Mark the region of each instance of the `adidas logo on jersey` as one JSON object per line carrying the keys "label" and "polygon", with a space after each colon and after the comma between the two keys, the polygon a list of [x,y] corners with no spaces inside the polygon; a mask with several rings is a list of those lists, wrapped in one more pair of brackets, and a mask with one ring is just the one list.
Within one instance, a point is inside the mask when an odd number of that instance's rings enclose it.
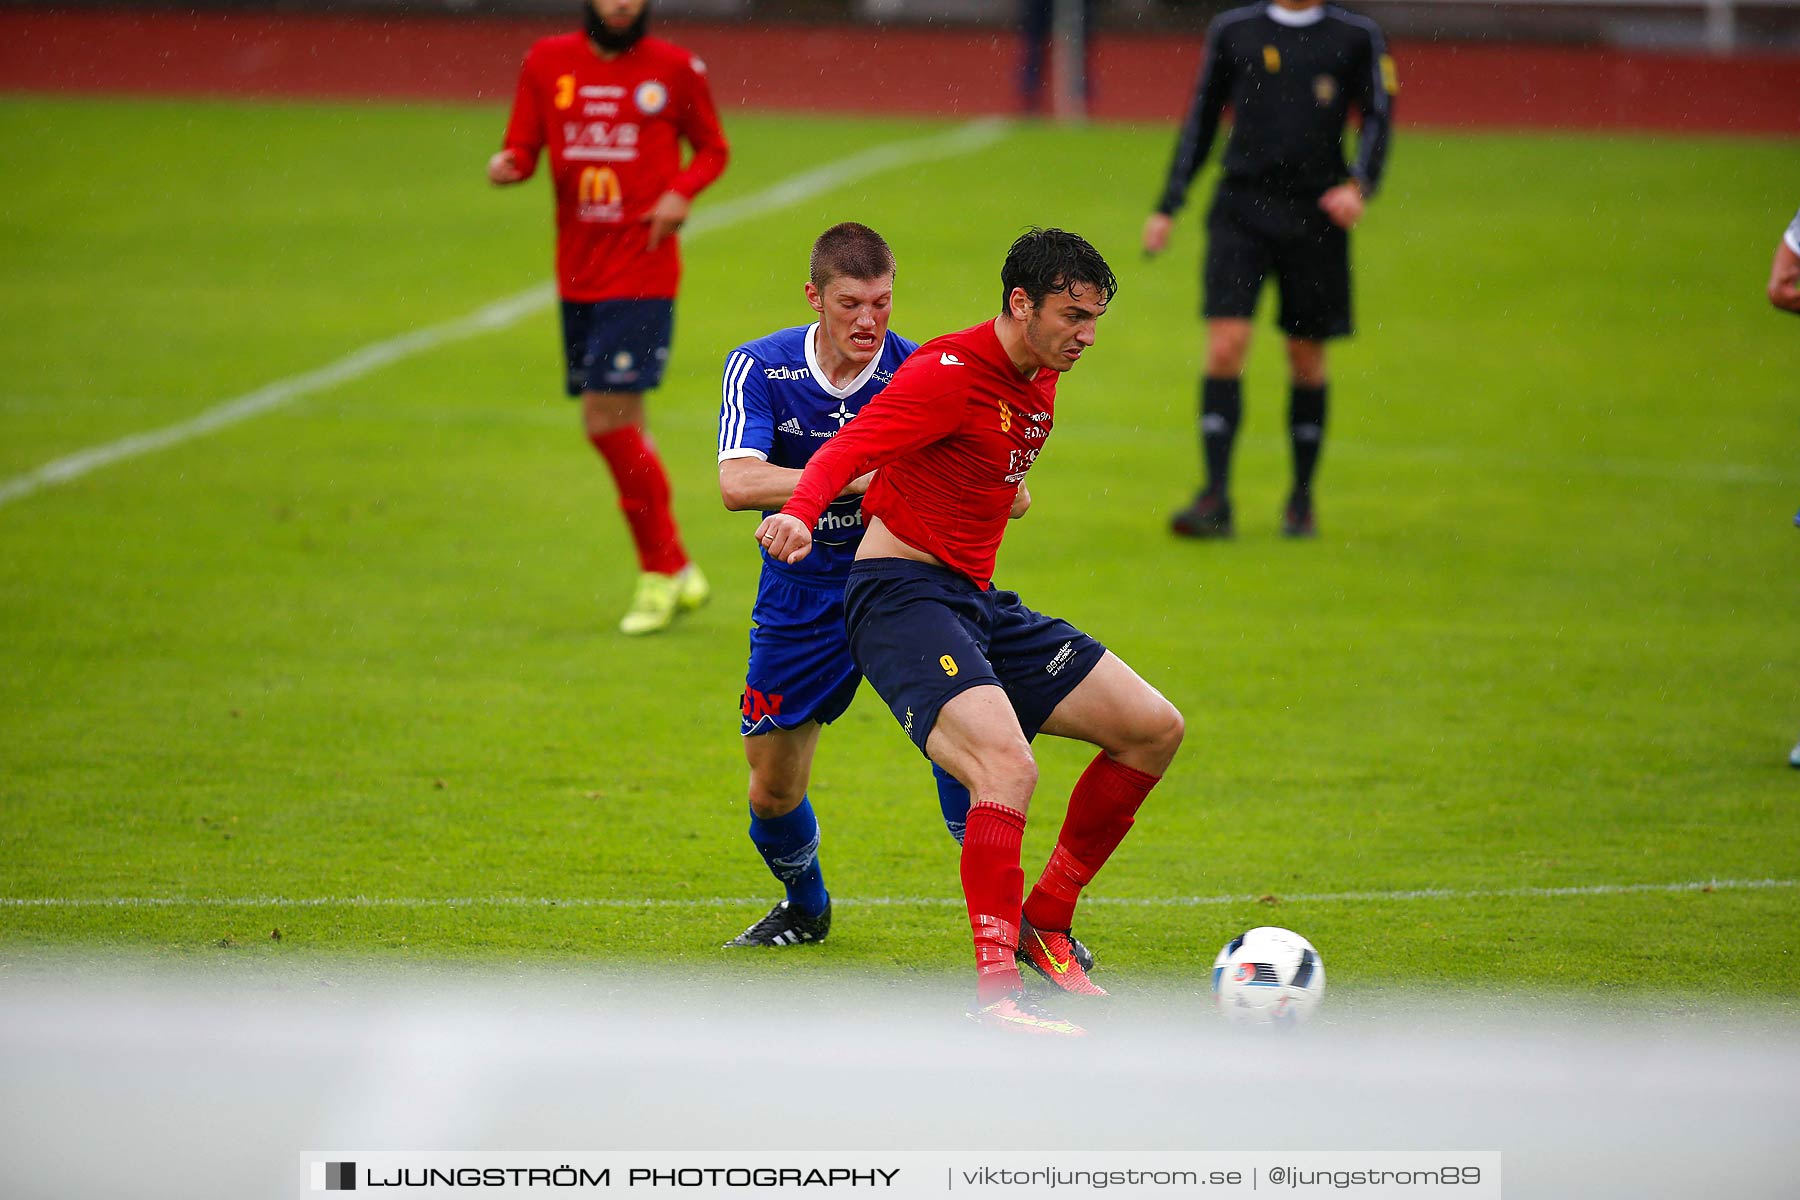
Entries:
{"label": "adidas logo on jersey", "polygon": [[805,432],[796,418],[791,417],[778,427],[780,432],[796,436],[803,436]]}

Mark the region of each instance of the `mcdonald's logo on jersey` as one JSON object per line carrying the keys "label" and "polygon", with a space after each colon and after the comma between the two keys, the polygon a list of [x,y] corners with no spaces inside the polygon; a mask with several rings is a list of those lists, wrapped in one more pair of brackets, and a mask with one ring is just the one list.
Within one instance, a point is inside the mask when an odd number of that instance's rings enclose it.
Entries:
{"label": "mcdonald's logo on jersey", "polygon": [[589,166],[582,171],[579,181],[579,198],[582,204],[618,205],[622,199],[622,189],[616,172],[611,167],[597,167]]}
{"label": "mcdonald's logo on jersey", "polygon": [[577,196],[579,209],[578,213],[580,220],[603,222],[618,221],[622,215],[622,187],[618,176],[612,167],[588,166],[582,170],[578,182]]}

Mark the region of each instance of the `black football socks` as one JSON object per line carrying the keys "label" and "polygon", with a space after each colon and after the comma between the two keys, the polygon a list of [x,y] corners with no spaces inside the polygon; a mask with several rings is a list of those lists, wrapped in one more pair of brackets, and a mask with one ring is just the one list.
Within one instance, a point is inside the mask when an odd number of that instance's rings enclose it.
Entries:
{"label": "black football socks", "polygon": [[1310,508],[1312,482],[1322,447],[1326,419],[1328,384],[1313,387],[1292,386],[1290,392],[1289,425],[1294,474],[1293,502]]}
{"label": "black football socks", "polygon": [[1206,473],[1205,494],[1224,500],[1228,498],[1233,445],[1242,414],[1242,388],[1240,379],[1204,377],[1202,382],[1200,427],[1203,459]]}

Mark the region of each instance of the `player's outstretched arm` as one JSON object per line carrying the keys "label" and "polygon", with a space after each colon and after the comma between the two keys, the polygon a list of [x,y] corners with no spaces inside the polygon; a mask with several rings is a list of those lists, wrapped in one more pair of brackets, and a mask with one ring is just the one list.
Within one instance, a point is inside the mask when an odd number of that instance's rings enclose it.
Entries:
{"label": "player's outstretched arm", "polygon": [[1019,485],[1009,513],[1009,519],[1016,520],[1022,517],[1030,508],[1032,500],[1029,490],[1024,481],[1021,481]]}
{"label": "player's outstretched arm", "polygon": [[783,513],[774,513],[764,519],[757,529],[757,539],[770,556],[791,565],[805,559],[812,547],[812,530],[797,518]]}
{"label": "player's outstretched arm", "polygon": [[805,526],[809,542],[812,527],[835,498],[849,494],[869,473],[954,431],[961,419],[963,403],[942,374],[946,371],[963,371],[963,364],[951,355],[942,356],[950,366],[931,363],[916,354],[900,367],[893,381],[811,457],[782,513]]}
{"label": "player's outstretched arm", "polygon": [[800,469],[778,466],[756,457],[724,459],[719,465],[719,482],[722,501],[728,511],[758,511],[778,509],[790,499],[801,474]]}
{"label": "player's outstretched arm", "polygon": [[[791,498],[802,473],[798,468],[781,467],[756,457],[725,459],[719,466],[721,498],[728,511],[766,511],[784,506]],[[843,496],[863,495],[872,481],[874,473],[870,472],[852,481],[845,489]]]}
{"label": "player's outstretched arm", "polygon": [[1784,240],[1778,242],[1771,268],[1768,292],[1769,301],[1778,309],[1800,315],[1800,255]]}

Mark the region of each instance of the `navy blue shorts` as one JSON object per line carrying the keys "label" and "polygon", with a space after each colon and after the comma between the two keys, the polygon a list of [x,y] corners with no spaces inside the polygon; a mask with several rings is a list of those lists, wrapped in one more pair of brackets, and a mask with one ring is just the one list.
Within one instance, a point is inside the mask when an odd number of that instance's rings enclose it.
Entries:
{"label": "navy blue shorts", "polygon": [[797,727],[811,720],[825,725],[843,715],[853,699],[862,677],[851,655],[843,618],[843,584],[841,578],[801,579],[765,563],[752,616],[749,660],[741,703],[741,734],[748,736]]}
{"label": "navy blue shorts", "polygon": [[1065,621],[1040,614],[1024,606],[1014,591],[979,590],[966,578],[948,569],[905,559],[883,558],[858,561],[852,566],[844,601],[850,645],[855,661],[922,753],[943,704],[970,687],[991,684],[1004,688],[1026,738],[1034,737],[1059,703],[1089,674],[1105,653],[1104,646]]}
{"label": "navy blue shorts", "polygon": [[672,340],[673,322],[673,300],[663,299],[586,302],[561,301],[567,394],[574,398],[587,391],[636,393],[653,390],[660,385]]}

